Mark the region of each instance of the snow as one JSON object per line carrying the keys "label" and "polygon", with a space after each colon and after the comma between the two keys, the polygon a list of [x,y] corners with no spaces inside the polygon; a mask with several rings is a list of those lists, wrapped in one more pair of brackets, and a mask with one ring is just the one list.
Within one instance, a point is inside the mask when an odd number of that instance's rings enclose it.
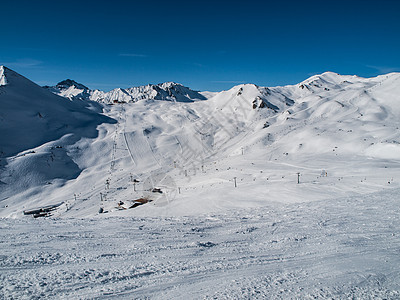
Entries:
{"label": "snow", "polygon": [[43,186],[54,180],[63,182],[77,177],[81,171],[68,153],[68,150],[60,145],[73,144],[83,138],[94,138],[98,135],[96,128],[99,124],[116,122],[102,114],[99,105],[69,100],[55,95],[38,86],[22,76],[7,68],[3,68],[8,85],[0,87],[0,134],[1,138],[0,149],[0,196],[1,201],[11,196],[13,204],[17,206],[34,203],[34,199],[30,198],[33,189],[39,194]]}
{"label": "snow", "polygon": [[[240,207],[261,207],[270,202],[288,203],[321,200],[357,194],[367,194],[398,185],[399,158],[398,83],[399,73],[369,79],[351,76],[343,76],[330,72],[314,76],[299,85],[269,88],[246,84],[210,96],[208,100],[190,102],[151,97],[124,104],[125,91],[117,100],[122,103],[114,105],[57,97],[9,69],[5,69],[8,82],[0,96],[2,108],[2,136],[6,137],[1,143],[3,171],[0,176],[2,201],[1,217],[21,218],[23,210],[63,202],[56,215],[62,217],[91,217],[97,215],[101,207],[111,215],[122,216],[181,216],[224,211]],[[157,196],[147,190],[162,184],[163,178],[168,178],[163,199],[168,205],[144,205],[133,210],[120,210],[117,203],[124,202],[124,208],[130,207],[136,198]],[[172,88],[182,96],[187,88],[172,82],[158,85],[159,95]],[[61,87],[84,86],[70,80]],[[132,90],[154,90],[155,86],[149,85]],[[329,176],[321,178],[321,170],[328,170]],[[133,178],[140,181],[133,192]],[[298,171],[301,175],[300,185],[296,183]],[[301,88],[304,84],[311,85],[311,89]],[[238,188],[234,188],[235,176]]]}
{"label": "snow", "polygon": [[100,90],[91,90],[85,86],[69,79],[59,83],[55,86],[51,87],[46,86],[45,88],[58,95],[71,99],[90,100],[105,103],[113,103],[114,101],[126,103],[130,102],[134,102],[146,99],[165,100],[183,102],[192,102],[198,100],[204,100],[207,98],[200,93],[192,90],[180,84],[172,82],[168,82],[155,85],[151,84],[144,86],[134,87],[125,89],[121,88],[118,88],[108,92],[98,91]]}
{"label": "snow", "polygon": [[399,188],[369,195],[297,204],[284,204],[270,203],[259,209],[241,209],[229,212],[188,217],[61,219],[4,219],[0,224],[0,283],[0,297],[6,299],[46,298],[103,299],[114,297],[121,299],[213,299],[217,298],[242,299],[316,299],[396,299],[400,297],[399,257],[400,241],[400,212],[398,204]]}
{"label": "snow", "polygon": [[49,141],[55,140],[66,134],[73,134],[75,130],[79,130],[79,136],[84,135],[93,136],[93,129],[99,124],[107,120],[111,121],[109,118],[102,116],[97,112],[88,109],[89,104],[75,101],[70,101],[65,98],[57,96],[38,86],[29,80],[9,69],[4,68],[3,75],[8,84],[2,88],[0,96],[0,114],[1,120],[0,135],[2,138],[0,148],[1,157],[8,157],[13,156],[22,151],[40,146]]}
{"label": "snow", "polygon": [[[0,97],[2,108],[2,151],[0,182],[1,200],[0,217],[22,218],[24,210],[64,202],[54,215],[61,217],[96,217],[101,206],[111,216],[182,216],[224,211],[244,207],[262,207],[271,202],[289,203],[320,200],[374,192],[399,186],[399,161],[398,74],[394,73],[369,79],[352,76],[344,76],[329,72],[314,76],[298,85],[282,87],[261,87],[251,84],[240,85],[216,94],[207,94],[211,97],[204,101],[171,101],[161,95],[171,88],[183,95],[187,88],[172,82],[158,85],[160,97],[147,96],[132,103],[124,103],[125,92],[115,105],[55,96],[7,68],[8,83]],[[165,202],[169,205],[158,205],[157,201],[134,209],[120,210],[117,204],[122,201],[126,209],[141,197],[160,198],[150,191],[152,187],[163,188],[165,193],[158,202]],[[131,89],[137,91],[154,91],[154,85]],[[67,88],[83,85],[68,80]],[[321,177],[321,170],[328,170],[328,177]],[[139,181],[133,190],[133,178]],[[302,180],[297,185],[297,172]],[[309,89],[300,87],[306,84],[310,85]],[[235,176],[238,188],[234,188]]]}
{"label": "snow", "polygon": [[384,159],[389,159],[400,160],[400,145],[398,144],[382,143],[378,143],[380,144],[375,144],[366,149],[366,154],[369,156],[376,157]]}
{"label": "snow", "polygon": [[[106,92],[91,90],[71,80],[64,85],[42,88],[9,69],[1,66],[0,107],[0,236],[3,242],[0,246],[0,298],[104,298],[116,296],[120,298],[216,298],[307,298],[399,298],[399,280],[398,272],[399,224],[398,194],[400,190],[400,98],[400,73],[393,73],[372,78],[364,78],[327,72],[291,86],[267,87],[245,84],[217,93],[193,91],[179,84],[171,82]],[[34,219],[24,211],[56,206],[49,217]],[[137,199],[153,200],[131,209]]]}
{"label": "snow", "polygon": [[0,86],[3,86],[7,84],[7,82],[5,74],[5,68],[4,66],[0,66]]}

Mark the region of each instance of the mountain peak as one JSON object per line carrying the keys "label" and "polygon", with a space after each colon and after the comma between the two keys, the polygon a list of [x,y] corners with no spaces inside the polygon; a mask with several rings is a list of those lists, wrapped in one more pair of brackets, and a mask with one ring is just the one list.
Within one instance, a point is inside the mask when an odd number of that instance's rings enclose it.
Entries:
{"label": "mountain peak", "polygon": [[5,75],[5,71],[6,67],[2,66],[0,66],[0,86],[6,85],[7,84],[7,80]]}
{"label": "mountain peak", "polygon": [[306,83],[306,84],[320,80],[327,82],[335,82],[341,80],[337,78],[343,77],[340,74],[328,71],[321,74],[317,74],[310,77],[302,82],[300,83],[302,84]]}
{"label": "mountain peak", "polygon": [[340,87],[340,85],[343,81],[347,80],[353,76],[346,75],[341,75],[337,73],[328,71],[321,74],[317,74],[312,76],[301,82],[297,85],[299,88],[315,92],[321,89],[328,91],[331,89],[335,89]]}
{"label": "mountain peak", "polygon": [[79,83],[75,81],[70,79],[67,79],[60,82],[56,85],[57,88],[62,89],[67,89],[73,86],[78,89],[88,90],[89,88],[84,85]]}
{"label": "mountain peak", "polygon": [[24,76],[5,66],[0,66],[0,86],[13,85],[11,86],[17,87],[26,86],[26,85],[38,87],[38,85],[25,77]]}
{"label": "mountain peak", "polygon": [[157,84],[157,86],[161,87],[162,88],[169,88],[177,86],[183,87],[183,85],[179,83],[174,82],[170,81],[172,82],[166,82]]}
{"label": "mountain peak", "polygon": [[206,98],[198,92],[194,91],[187,87],[181,84],[174,82],[164,82],[166,83],[161,83],[153,86],[152,88],[156,91],[156,93],[153,98],[156,100],[166,100],[182,102],[191,102],[195,100],[205,100]]}

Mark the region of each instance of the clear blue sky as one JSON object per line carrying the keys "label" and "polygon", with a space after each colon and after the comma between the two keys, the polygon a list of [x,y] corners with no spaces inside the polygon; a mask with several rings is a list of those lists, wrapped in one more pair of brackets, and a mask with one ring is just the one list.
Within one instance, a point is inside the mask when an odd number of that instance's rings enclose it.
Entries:
{"label": "clear blue sky", "polygon": [[5,65],[42,85],[52,85],[66,78],[71,78],[92,88],[107,90],[118,87],[127,87],[175,80],[194,89],[215,91],[226,89],[240,83],[253,83],[264,86],[271,86],[297,83],[316,73],[332,71],[342,74],[355,74],[366,77],[400,70],[400,0],[360,1],[343,0],[329,1],[287,1],[283,0],[267,1],[207,1],[83,1],[68,0],[64,1],[28,1],[10,0],[1,2],[0,64]]}

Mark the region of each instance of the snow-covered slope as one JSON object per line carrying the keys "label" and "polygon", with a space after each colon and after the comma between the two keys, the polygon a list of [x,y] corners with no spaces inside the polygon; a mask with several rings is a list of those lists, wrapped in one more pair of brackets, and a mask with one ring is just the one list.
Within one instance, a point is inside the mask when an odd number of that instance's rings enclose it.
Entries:
{"label": "snow-covered slope", "polygon": [[8,157],[16,154],[24,150],[30,149],[50,141],[58,139],[68,133],[73,133],[79,130],[79,136],[96,137],[96,126],[102,122],[109,119],[99,114],[101,107],[93,103],[85,102],[70,101],[62,97],[57,96],[49,92],[20,75],[5,67],[1,67],[1,76],[3,84],[0,88],[0,134],[2,138],[0,149],[1,157]]}
{"label": "snow-covered slope", "polygon": [[[73,101],[53,94],[6,67],[0,67],[2,85],[0,87],[0,185],[0,200],[10,195],[14,196],[31,188],[38,189],[44,184],[56,179],[66,180],[77,177],[81,170],[71,158],[65,146],[72,144],[83,138],[94,138],[98,136],[97,126],[104,122],[113,123],[117,122],[101,114],[101,106],[96,103]],[[31,201],[27,199],[20,198],[21,201]]]}
{"label": "snow-covered slope", "polygon": [[[115,123],[106,122],[96,126],[89,126],[91,134],[84,134],[72,140],[61,134],[57,144],[63,148],[53,148],[50,155],[41,157],[37,153],[50,153],[45,143],[53,138],[7,154],[2,163],[0,216],[23,217],[22,210],[54,204],[63,203],[52,215],[67,217],[84,217],[97,215],[100,210],[111,215],[157,216],[162,215],[188,215],[227,210],[237,207],[259,207],[272,202],[299,202],[328,199],[357,194],[364,194],[399,186],[400,148],[400,92],[400,74],[394,73],[371,78],[363,78],[327,72],[312,77],[296,85],[277,87],[261,87],[251,84],[240,85],[219,93],[202,93],[209,97],[204,101],[190,101],[200,98],[201,93],[192,93],[180,85],[171,83],[114,91],[97,104]],[[79,90],[86,91],[91,97],[96,93],[72,81],[61,83],[64,92],[70,89],[70,99],[86,99]],[[15,102],[4,93],[0,98],[16,104],[12,110],[23,111],[26,96]],[[46,138],[54,133],[50,128],[56,128],[66,114],[46,125],[51,130],[40,128]],[[94,105],[89,101],[71,101],[55,96],[54,102],[84,105]],[[18,131],[18,123],[24,118],[16,114],[15,122],[0,129],[7,131]],[[153,202],[130,209],[138,198],[147,198]],[[42,89],[31,93],[31,99],[39,99],[39,93],[49,93]],[[31,182],[23,189],[19,188],[21,179]],[[56,175],[44,176],[50,170],[61,170]],[[35,177],[25,175],[31,169],[36,169]],[[59,167],[65,162],[70,162],[71,168]],[[121,103],[114,105],[104,105],[115,100]],[[1,147],[10,147],[8,143],[2,140]],[[0,86],[0,92],[12,86]],[[14,91],[30,90],[24,87]],[[42,113],[35,105],[35,111]]]}
{"label": "snow-covered slope", "polygon": [[49,219],[40,221],[29,218],[22,220],[3,219],[0,223],[0,299],[26,299],[35,298],[58,299],[242,299],[400,299],[400,254],[400,214],[398,197],[399,189],[374,194],[298,204],[283,204],[269,203],[259,209],[244,209],[218,214],[173,218],[135,218]]}
{"label": "snow-covered slope", "polygon": [[133,102],[149,99],[160,100],[165,100],[181,102],[192,102],[198,100],[205,100],[206,98],[200,93],[192,90],[180,84],[172,82],[168,82],[155,85],[151,84],[144,86],[134,87],[125,89],[119,88],[106,92],[98,90],[91,90],[85,86],[69,79],[67,79],[51,87],[45,85],[45,88],[58,95],[72,99],[90,100],[107,103],[111,103],[118,102],[122,103]]}

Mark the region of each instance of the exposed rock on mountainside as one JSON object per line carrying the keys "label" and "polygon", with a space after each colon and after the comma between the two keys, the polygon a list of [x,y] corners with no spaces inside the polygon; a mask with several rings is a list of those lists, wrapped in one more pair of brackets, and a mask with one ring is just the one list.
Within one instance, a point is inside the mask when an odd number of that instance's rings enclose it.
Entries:
{"label": "exposed rock on mountainside", "polygon": [[54,93],[71,99],[90,100],[107,103],[121,103],[136,102],[142,100],[164,100],[180,102],[192,102],[198,100],[205,100],[206,98],[200,93],[192,90],[180,84],[172,82],[168,82],[156,85],[150,84],[145,86],[133,87],[125,89],[119,88],[106,92],[98,90],[91,90],[85,86],[69,79],[67,79],[51,87],[47,86],[43,87]]}

